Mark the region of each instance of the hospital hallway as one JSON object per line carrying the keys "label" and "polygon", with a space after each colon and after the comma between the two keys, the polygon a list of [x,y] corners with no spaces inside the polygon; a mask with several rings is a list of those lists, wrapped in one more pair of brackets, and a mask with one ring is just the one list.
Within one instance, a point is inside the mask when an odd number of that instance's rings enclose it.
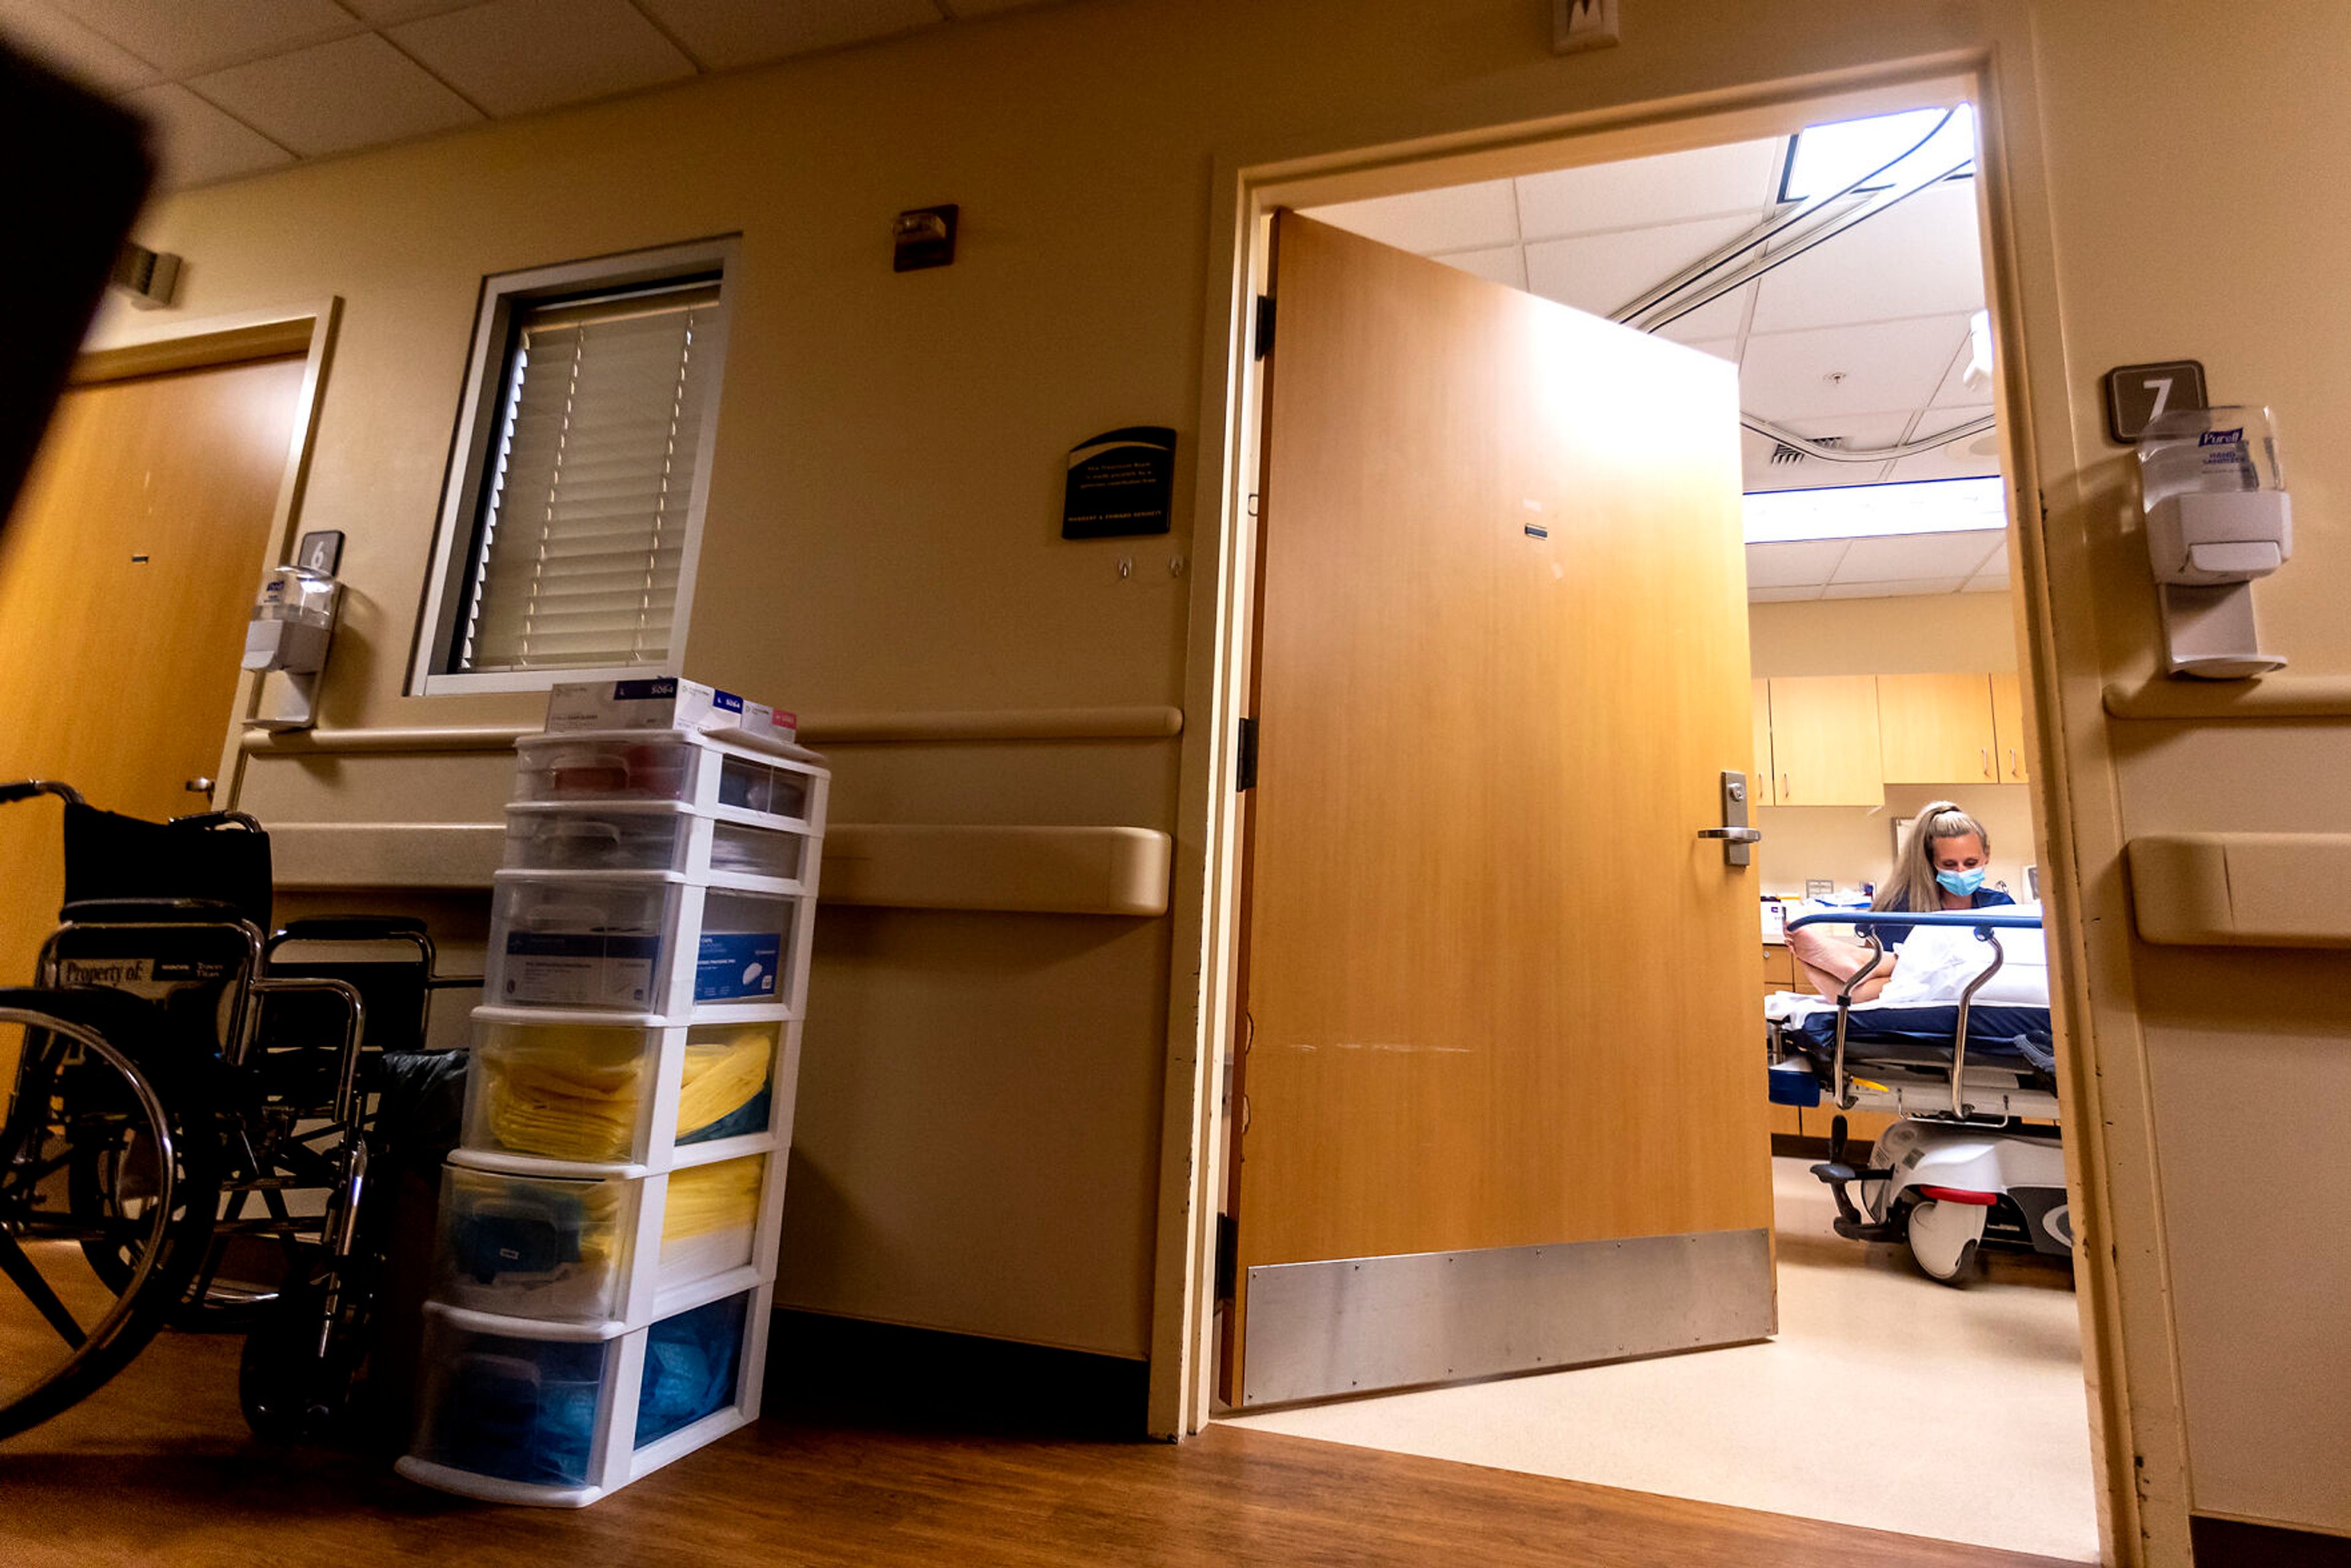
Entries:
{"label": "hospital hallway", "polygon": [[2098,1560],[2096,1513],[2076,1303],[2065,1265],[2035,1258],[1999,1255],[1963,1290],[1925,1279],[1900,1247],[1848,1242],[1832,1232],[1832,1199],[1801,1158],[1774,1157],[1780,1334],[1769,1343],[1227,1418],[1227,1425],[2089,1563]]}

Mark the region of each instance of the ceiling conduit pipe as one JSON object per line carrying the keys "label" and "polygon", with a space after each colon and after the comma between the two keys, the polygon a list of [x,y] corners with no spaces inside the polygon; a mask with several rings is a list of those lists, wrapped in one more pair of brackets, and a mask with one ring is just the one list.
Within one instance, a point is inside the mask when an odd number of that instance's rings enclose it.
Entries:
{"label": "ceiling conduit pipe", "polygon": [[[1653,333],[1819,246],[1972,166],[1972,154],[1949,168],[1871,193],[1861,205],[1801,234],[1782,250],[1753,259],[1708,282],[1708,277],[1792,229],[1910,158],[1943,131],[1955,111],[1947,111],[1928,134],[1903,153],[1832,194],[1813,200],[1705,256],[1626,302],[1609,319]],[[1877,464],[1924,454],[1996,427],[1996,416],[1980,415],[1939,432],[1885,447],[1860,449],[1826,444],[1742,410],[1741,425],[1806,457],[1840,464]]]}

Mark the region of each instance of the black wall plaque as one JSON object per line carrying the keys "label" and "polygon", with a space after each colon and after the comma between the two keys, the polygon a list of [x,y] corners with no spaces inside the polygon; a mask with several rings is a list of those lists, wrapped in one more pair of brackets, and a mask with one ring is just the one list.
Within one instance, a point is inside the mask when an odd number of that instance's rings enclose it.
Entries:
{"label": "black wall plaque", "polygon": [[2204,409],[2209,406],[2201,362],[2191,360],[2116,367],[2106,373],[2105,383],[2110,438],[2119,444],[2133,444],[2155,418],[2164,413]]}
{"label": "black wall plaque", "polygon": [[1131,427],[1105,433],[1081,444],[1069,454],[1062,528],[1063,538],[1080,539],[1166,534],[1169,530],[1176,432],[1167,427]]}

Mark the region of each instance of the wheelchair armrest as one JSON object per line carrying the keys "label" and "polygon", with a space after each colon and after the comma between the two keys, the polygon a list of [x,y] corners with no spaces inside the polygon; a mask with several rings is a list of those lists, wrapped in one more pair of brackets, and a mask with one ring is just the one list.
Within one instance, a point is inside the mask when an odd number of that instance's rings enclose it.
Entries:
{"label": "wheelchair armrest", "polygon": [[54,794],[71,804],[81,804],[82,797],[70,786],[58,781],[35,779],[0,783],[0,806],[47,794]]}
{"label": "wheelchair armrest", "polygon": [[401,939],[425,935],[428,929],[423,920],[409,917],[344,915],[298,919],[286,923],[275,935],[277,939],[302,941],[364,941],[382,939]]}

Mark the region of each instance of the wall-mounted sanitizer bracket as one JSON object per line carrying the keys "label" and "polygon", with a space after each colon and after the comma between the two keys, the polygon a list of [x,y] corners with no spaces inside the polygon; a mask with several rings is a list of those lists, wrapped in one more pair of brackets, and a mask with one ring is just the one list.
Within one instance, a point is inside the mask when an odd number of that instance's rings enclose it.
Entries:
{"label": "wall-mounted sanitizer bracket", "polygon": [[2137,444],[2147,546],[2160,600],[2168,674],[2220,679],[2250,677],[2282,668],[2287,661],[2260,649],[2251,583],[2280,568],[2292,555],[2292,519],[2269,411],[2261,407],[2226,406],[2167,414],[2150,423]]}

